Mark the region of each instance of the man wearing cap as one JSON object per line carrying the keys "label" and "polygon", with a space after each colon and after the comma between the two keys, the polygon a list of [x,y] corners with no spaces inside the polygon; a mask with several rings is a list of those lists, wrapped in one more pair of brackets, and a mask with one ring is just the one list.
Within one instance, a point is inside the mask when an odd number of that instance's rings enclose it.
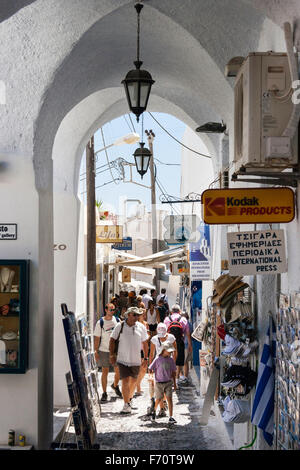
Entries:
{"label": "man wearing cap", "polygon": [[167,327],[168,332],[172,326],[173,322],[179,323],[181,326],[182,333],[176,337],[177,351],[176,365],[177,367],[177,379],[179,379],[180,373],[180,368],[184,366],[185,352],[185,346],[184,341],[186,337],[188,344],[188,352],[192,352],[192,348],[191,337],[189,333],[189,328],[187,319],[181,316],[181,310],[179,304],[174,304],[171,309],[171,314],[165,318],[164,322]]}
{"label": "man wearing cap", "polygon": [[[143,347],[144,355],[143,361],[147,361],[148,351],[148,337],[146,328],[142,323],[137,321],[141,311],[136,307],[129,307],[124,315],[126,319],[116,325],[111,335],[109,347],[110,355],[110,359],[113,365],[117,364],[119,368],[120,376],[122,383],[122,393],[124,402],[124,406],[121,412],[123,414],[130,414],[132,407],[132,397],[134,393],[141,364],[141,350]],[[118,343],[118,352],[116,357],[115,350],[116,340]]]}

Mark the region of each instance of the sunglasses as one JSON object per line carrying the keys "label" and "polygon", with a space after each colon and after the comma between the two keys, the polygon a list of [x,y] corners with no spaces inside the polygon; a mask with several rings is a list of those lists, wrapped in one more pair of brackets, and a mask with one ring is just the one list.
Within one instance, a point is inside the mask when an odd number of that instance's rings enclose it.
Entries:
{"label": "sunglasses", "polygon": [[109,311],[115,311],[115,308],[109,308],[111,309],[106,309]]}
{"label": "sunglasses", "polygon": [[132,313],[132,316],[137,317],[140,315],[136,313]]}

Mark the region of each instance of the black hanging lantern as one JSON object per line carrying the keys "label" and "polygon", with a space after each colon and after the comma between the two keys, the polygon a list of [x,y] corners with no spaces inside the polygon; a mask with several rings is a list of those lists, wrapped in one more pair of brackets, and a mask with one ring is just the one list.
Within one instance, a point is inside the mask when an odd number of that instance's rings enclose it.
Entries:
{"label": "black hanging lantern", "polygon": [[136,69],[129,71],[123,81],[121,82],[124,86],[129,107],[131,112],[135,114],[139,122],[139,116],[146,110],[152,85],[155,82],[152,78],[151,74],[145,70],[141,70],[142,62],[139,57],[140,51],[140,43],[139,39],[140,33],[140,13],[143,7],[142,3],[138,2],[134,5],[138,16],[137,45],[137,59],[134,63]]}
{"label": "black hanging lantern", "polygon": [[145,143],[144,142],[140,142],[140,147],[135,151],[134,154],[136,169],[141,176],[143,180],[143,175],[147,172],[152,154],[148,148],[144,148]]}

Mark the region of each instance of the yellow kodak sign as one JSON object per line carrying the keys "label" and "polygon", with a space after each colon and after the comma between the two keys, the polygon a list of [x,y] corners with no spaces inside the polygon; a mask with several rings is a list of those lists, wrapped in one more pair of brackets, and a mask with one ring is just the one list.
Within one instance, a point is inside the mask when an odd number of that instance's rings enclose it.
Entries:
{"label": "yellow kodak sign", "polygon": [[123,227],[119,225],[97,225],[96,228],[96,243],[121,243],[123,240]]}
{"label": "yellow kodak sign", "polygon": [[238,224],[261,223],[287,223],[293,221],[295,214],[294,192],[289,188],[240,188],[238,189],[217,189],[207,190],[202,193],[202,215],[203,221],[207,224]]}

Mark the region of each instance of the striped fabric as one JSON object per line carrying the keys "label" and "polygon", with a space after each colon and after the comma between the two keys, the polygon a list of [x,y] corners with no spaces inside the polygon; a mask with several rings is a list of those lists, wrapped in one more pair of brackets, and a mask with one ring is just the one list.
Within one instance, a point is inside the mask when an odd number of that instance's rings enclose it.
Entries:
{"label": "striped fabric", "polygon": [[[263,430],[263,436],[270,447],[273,443],[274,421],[274,404],[275,382],[275,369],[276,347],[276,328],[273,320],[270,316],[270,325],[267,332],[259,367],[257,383],[253,406],[252,413],[251,422]],[[272,328],[272,343],[270,343],[270,328]]]}

